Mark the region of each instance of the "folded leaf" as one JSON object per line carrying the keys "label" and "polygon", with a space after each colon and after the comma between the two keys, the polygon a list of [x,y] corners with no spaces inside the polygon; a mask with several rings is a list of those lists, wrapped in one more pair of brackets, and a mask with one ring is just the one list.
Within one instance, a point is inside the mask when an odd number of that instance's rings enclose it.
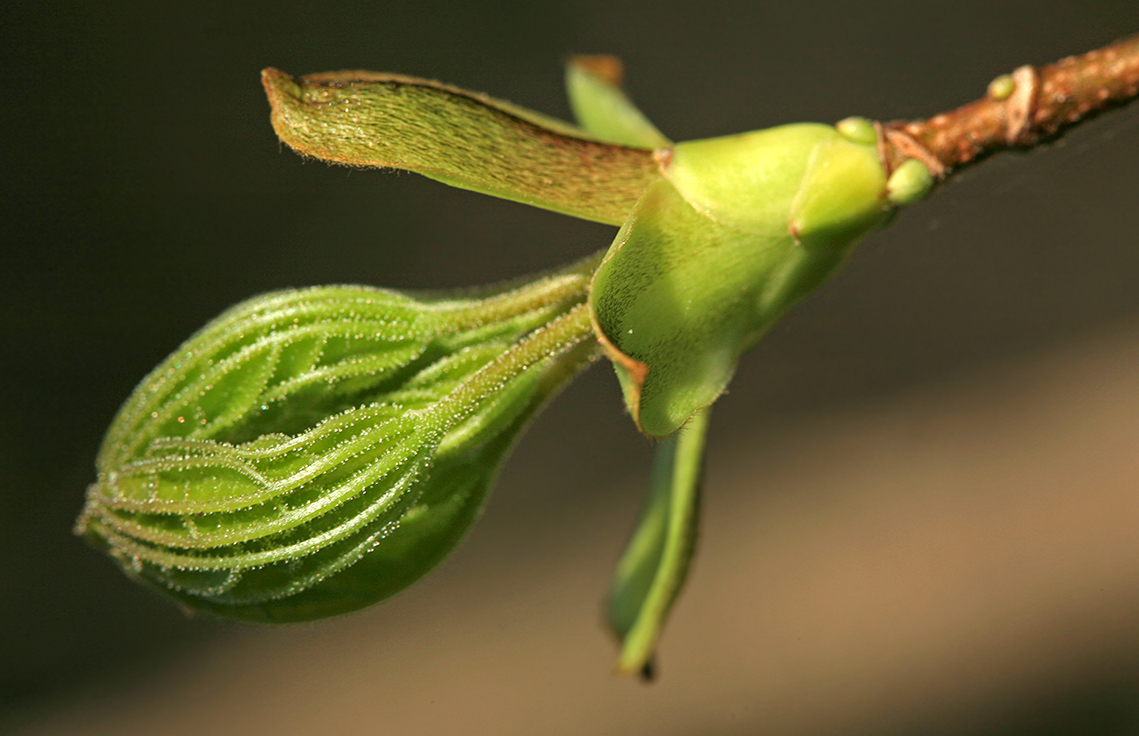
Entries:
{"label": "folded leaf", "polygon": [[617,567],[608,600],[607,619],[621,645],[617,668],[623,674],[641,673],[645,679],[652,679],[654,653],[667,616],[686,578],[696,543],[704,445],[710,410],[706,408],[697,412],[685,426],[659,443],[655,454],[647,505]]}
{"label": "folded leaf", "polygon": [[422,576],[454,546],[477,515],[499,465],[528,419],[594,352],[584,294],[592,262],[482,299],[426,299],[365,287],[327,287],[265,295],[231,309],[181,347],[141,383],[114,421],[98,458],[98,480],[91,487],[76,530],[107,551],[130,573],[191,607],[237,618],[266,621],[304,620],[352,610],[391,595]]}
{"label": "folded leaf", "polygon": [[296,79],[275,69],[266,69],[261,76],[270,102],[274,129],[282,140],[302,154],[341,164],[408,169],[448,184],[600,222],[620,225],[648,184],[660,174],[651,150],[601,142],[569,125],[500,101],[424,79],[365,71],[346,71],[310,75]]}

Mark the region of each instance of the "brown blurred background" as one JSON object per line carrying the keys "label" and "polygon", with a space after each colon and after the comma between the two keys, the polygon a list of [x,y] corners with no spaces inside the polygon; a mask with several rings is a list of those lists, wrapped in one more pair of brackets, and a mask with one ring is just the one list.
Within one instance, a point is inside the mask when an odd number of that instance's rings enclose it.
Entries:
{"label": "brown blurred background", "polygon": [[231,303],[273,288],[342,282],[432,289],[489,282],[551,267],[607,245],[614,230],[448,188],[413,175],[351,170],[304,162],[275,142],[256,75],[269,64],[295,74],[360,66],[432,77],[566,117],[559,64],[569,53],[614,52],[627,60],[629,92],[665,133],[680,141],[795,121],[926,116],[980,96],[991,78],[1026,62],[1045,63],[1139,30],[1135,0],[959,2],[948,8],[901,2],[463,3],[425,0],[417,3],[47,4],[3,10],[3,179],[0,320],[0,730],[32,734],[436,734],[1123,734],[1139,729],[1139,107],[1104,115],[1046,150],[988,160],[869,238],[831,285],[794,311],[742,365],[712,424],[701,554],[661,647],[661,681],[650,688],[609,675],[614,649],[600,628],[600,600],[643,493],[651,450],[623,415],[609,366],[597,365],[541,416],[508,463],[485,515],[459,551],[426,581],[379,607],[327,623],[265,630],[191,619],[132,583],[70,534],[102,432],[134,384],[178,343]]}

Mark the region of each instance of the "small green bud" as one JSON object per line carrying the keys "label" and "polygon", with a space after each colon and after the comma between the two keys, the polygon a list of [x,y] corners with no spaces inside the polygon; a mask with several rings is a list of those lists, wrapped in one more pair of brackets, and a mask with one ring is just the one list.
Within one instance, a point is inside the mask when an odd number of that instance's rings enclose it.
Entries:
{"label": "small green bud", "polygon": [[934,182],[933,178],[927,166],[919,160],[913,159],[907,159],[892,173],[887,183],[887,196],[891,204],[898,206],[910,205],[923,199],[931,190]]}
{"label": "small green bud", "polygon": [[1000,101],[1008,99],[1016,89],[1016,82],[1012,76],[1013,75],[1005,74],[997,77],[990,82],[987,92],[989,97],[995,100]]}
{"label": "small green bud", "polygon": [[871,121],[862,117],[850,117],[836,123],[835,127],[844,137],[853,142],[869,145],[877,143],[878,133]]}

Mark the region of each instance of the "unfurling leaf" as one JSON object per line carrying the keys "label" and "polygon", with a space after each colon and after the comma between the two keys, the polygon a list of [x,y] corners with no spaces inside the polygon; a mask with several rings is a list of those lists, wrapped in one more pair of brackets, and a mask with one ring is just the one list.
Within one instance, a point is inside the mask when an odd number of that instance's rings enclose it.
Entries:
{"label": "unfurling leaf", "polygon": [[827,124],[797,124],[728,137],[677,144],[663,165],[663,177],[649,185],[617,236],[593,280],[591,299],[595,328],[618,372],[628,409],[644,433],[666,437],[723,392],[741,355],[791,306],[822,283],[843,260],[857,239],[883,221],[890,210],[885,175],[874,144],[852,139]]}
{"label": "unfurling leaf", "polygon": [[570,104],[576,119],[583,129],[604,141],[639,148],[666,148],[673,145],[631,102],[620,87],[623,76],[623,64],[618,58],[606,55],[580,56],[571,57],[566,73],[566,86]]}
{"label": "unfurling leaf", "polygon": [[242,619],[275,622],[305,620],[354,610],[391,595],[422,576],[456,544],[476,516],[502,459],[533,412],[595,353],[583,294],[595,261],[484,298],[427,299],[365,287],[327,287],[263,295],[231,309],[183,345],[141,383],[111,425],[98,458],[98,481],[91,486],[76,530],[107,550],[127,571],[194,608]]}
{"label": "unfurling leaf", "polygon": [[640,520],[615,571],[607,606],[607,621],[622,646],[616,670],[623,674],[641,673],[645,679],[652,679],[654,653],[666,619],[684,583],[695,548],[698,528],[703,454],[710,409],[705,408],[698,411],[682,429],[660,442],[654,457],[649,496]]}
{"label": "unfurling leaf", "polygon": [[279,138],[302,154],[337,163],[407,169],[451,185],[617,226],[623,221],[648,183],[660,175],[652,151],[603,142],[565,123],[489,97],[413,77],[364,71],[347,71],[310,75],[296,79],[275,69],[266,69],[261,76],[272,107],[272,121]]}
{"label": "unfurling leaf", "polygon": [[409,76],[349,70],[295,78],[270,68],[262,76],[278,137],[301,154],[340,164],[408,169],[445,183],[621,227],[607,253],[551,276],[482,296],[427,298],[362,287],[330,287],[265,295],[229,310],[175,352],[136,388],[107,433],[77,531],[110,553],[127,572],[195,609],[253,621],[300,621],[351,611],[391,595],[421,577],[455,545],[478,514],[500,463],[530,416],[602,347],[614,363],[629,412],[643,433],[660,438],[646,510],[615,572],[608,604],[608,622],[621,643],[618,671],[650,673],[658,638],[687,573],[696,538],[701,463],[710,405],[724,390],[740,356],[791,306],[832,274],[858,238],[887,219],[893,207],[920,200],[933,184],[928,168],[909,159],[888,178],[878,154],[878,128],[855,117],[833,125],[803,124],[674,145],[635,108],[621,88],[621,64],[612,56],[571,59],[565,83],[580,128],[489,97]]}

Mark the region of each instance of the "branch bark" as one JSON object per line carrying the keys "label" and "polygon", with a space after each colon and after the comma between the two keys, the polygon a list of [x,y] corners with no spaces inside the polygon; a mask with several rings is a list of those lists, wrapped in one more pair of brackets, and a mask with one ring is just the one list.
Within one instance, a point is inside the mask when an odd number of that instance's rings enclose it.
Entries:
{"label": "branch bark", "polygon": [[887,171],[891,171],[907,158],[915,158],[924,162],[937,179],[944,179],[950,172],[1004,149],[1029,147],[1056,136],[1064,130],[1109,108],[1125,104],[1139,96],[1139,33],[1096,50],[1038,68],[1027,65],[992,81],[985,97],[955,110],[919,121],[896,121],[879,125],[881,152]]}

